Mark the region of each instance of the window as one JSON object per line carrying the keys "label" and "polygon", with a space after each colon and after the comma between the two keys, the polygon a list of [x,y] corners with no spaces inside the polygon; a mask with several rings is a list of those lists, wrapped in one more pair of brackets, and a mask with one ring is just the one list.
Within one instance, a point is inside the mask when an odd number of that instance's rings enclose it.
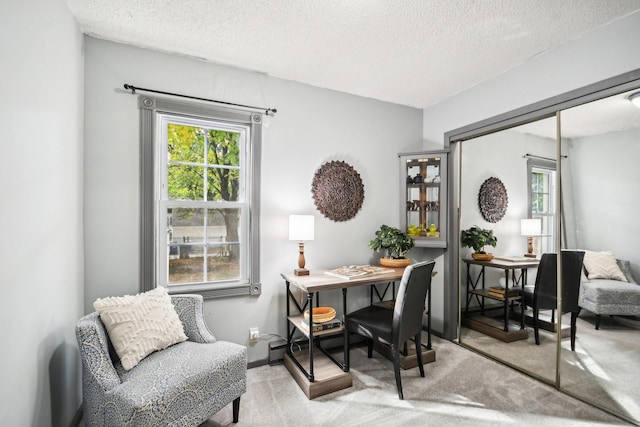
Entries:
{"label": "window", "polygon": [[537,239],[537,248],[534,247],[534,253],[539,254],[547,252],[555,252],[555,219],[556,205],[555,181],[556,167],[555,162],[536,159],[528,159],[528,168],[529,184],[528,188],[529,200],[529,214],[531,218],[540,218],[542,225],[541,235]]}
{"label": "window", "polygon": [[142,236],[141,254],[142,258],[141,276],[142,290],[164,285],[173,293],[199,293],[207,297],[259,294],[261,289],[259,281],[259,172],[262,116],[258,113],[182,103],[170,100],[144,96],[139,98],[142,121],[142,197],[141,214]]}

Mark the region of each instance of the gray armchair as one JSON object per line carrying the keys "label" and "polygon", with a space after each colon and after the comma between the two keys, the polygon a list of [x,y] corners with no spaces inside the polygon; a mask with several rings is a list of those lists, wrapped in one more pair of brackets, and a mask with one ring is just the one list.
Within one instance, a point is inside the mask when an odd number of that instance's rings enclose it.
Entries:
{"label": "gray armchair", "polygon": [[86,426],[150,426],[195,426],[203,422],[225,406],[233,401],[233,421],[238,422],[240,397],[246,390],[246,378],[247,362],[246,347],[225,341],[217,341],[204,324],[202,309],[203,301],[201,295],[172,295],[172,302],[183,324],[188,340],[150,354],[136,366],[128,371],[123,368],[110,343],[106,329],[96,312],[83,317],[77,322],[76,333],[82,361],[83,376],[83,417]]}

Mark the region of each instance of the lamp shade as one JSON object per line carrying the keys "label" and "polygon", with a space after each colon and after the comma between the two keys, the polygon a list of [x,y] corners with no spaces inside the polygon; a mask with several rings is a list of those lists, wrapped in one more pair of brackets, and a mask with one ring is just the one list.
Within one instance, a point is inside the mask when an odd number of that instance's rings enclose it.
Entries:
{"label": "lamp shade", "polygon": [[300,241],[309,241],[314,239],[314,215],[289,215],[289,240]]}
{"label": "lamp shade", "polygon": [[521,235],[526,236],[537,236],[541,234],[541,218],[534,218],[532,219],[521,219]]}

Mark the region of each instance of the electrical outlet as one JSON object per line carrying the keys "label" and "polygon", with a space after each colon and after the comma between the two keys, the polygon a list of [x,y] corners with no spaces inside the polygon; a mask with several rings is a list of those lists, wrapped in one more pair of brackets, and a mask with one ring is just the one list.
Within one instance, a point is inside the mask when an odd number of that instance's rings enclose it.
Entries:
{"label": "electrical outlet", "polygon": [[259,329],[258,327],[253,327],[249,329],[249,342],[257,342],[260,336]]}

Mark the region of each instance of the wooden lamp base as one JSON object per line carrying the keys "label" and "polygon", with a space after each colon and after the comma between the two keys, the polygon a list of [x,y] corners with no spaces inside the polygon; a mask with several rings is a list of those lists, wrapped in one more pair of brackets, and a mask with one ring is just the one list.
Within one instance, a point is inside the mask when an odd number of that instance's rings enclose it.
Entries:
{"label": "wooden lamp base", "polygon": [[533,238],[534,237],[530,236],[528,238],[528,253],[524,254],[525,257],[534,258],[536,258],[536,254],[533,253],[533,243],[532,245]]}
{"label": "wooden lamp base", "polygon": [[294,270],[294,274],[297,276],[302,276],[309,275],[309,270],[305,268],[304,247],[304,243],[300,241],[299,245],[299,249],[298,268]]}

